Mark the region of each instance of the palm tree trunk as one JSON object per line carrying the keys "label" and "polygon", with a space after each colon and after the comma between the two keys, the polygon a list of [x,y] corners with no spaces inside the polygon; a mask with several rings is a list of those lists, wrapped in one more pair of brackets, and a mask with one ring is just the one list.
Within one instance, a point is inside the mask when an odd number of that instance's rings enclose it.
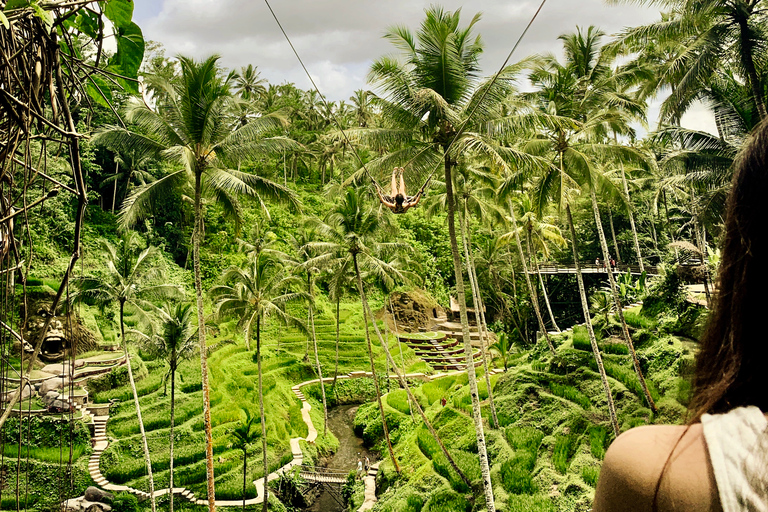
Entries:
{"label": "palm tree trunk", "polygon": [[514,236],[527,286],[530,294],[531,300],[537,319],[539,325],[539,329],[543,332],[549,348],[552,354],[556,354],[554,346],[550,338],[541,313],[536,291],[532,284],[521,242],[518,231],[518,227],[514,210],[514,208],[510,202],[510,217],[512,221]]}
{"label": "palm tree trunk", "polygon": [[640,248],[634,217],[632,205],[630,201],[630,197],[626,178],[624,168],[625,167],[621,166],[621,175],[624,192],[627,203],[627,212],[629,219],[633,238],[633,242],[641,273],[645,271],[644,264]]}
{"label": "palm tree trunk", "polygon": [[317,342],[314,320],[313,306],[310,303],[309,309],[310,323],[312,331],[312,336],[315,360],[320,383],[322,398],[324,413],[324,419],[323,436],[325,437],[327,432],[328,412],[322,369],[320,363]]}
{"label": "palm tree trunk", "polygon": [[156,502],[154,492],[154,483],[150,456],[148,447],[146,434],[142,418],[138,395],[132,370],[130,359],[128,353],[123,318],[124,320],[124,302],[120,301],[119,307],[121,334],[122,342],[128,375],[136,409],[138,422],[142,441],[142,447],[148,474],[150,500],[152,512],[156,512]]}
{"label": "palm tree trunk", "polygon": [[[374,321],[374,330],[384,350],[386,358],[396,375],[400,384],[406,391],[410,403],[415,406],[421,418],[454,470],[470,488],[472,483],[461,470],[458,466],[438,435],[434,428],[428,419],[420,405],[412,393],[407,381],[404,376],[398,368],[387,346],[384,342],[383,337]],[[364,306],[368,316],[374,317],[366,300]]]}
{"label": "palm tree trunk", "polygon": [[394,453],[391,442],[380,392],[379,383],[376,374],[374,359],[368,324],[369,316],[375,327],[375,318],[368,314],[368,309],[367,299],[364,291],[361,274],[359,268],[357,258],[357,254],[353,253],[353,262],[359,291],[363,308],[366,340],[372,375],[378,405],[382,420],[383,430],[392,462],[397,473],[400,474],[400,468]]}
{"label": "palm tree trunk", "polygon": [[741,46],[740,59],[748,77],[752,91],[753,100],[756,106],[761,120],[765,118],[767,114],[765,102],[763,94],[762,85],[755,66],[753,53],[755,48],[752,32],[749,26],[747,16],[743,14],[739,13],[736,20],[739,26],[739,35]]}
{"label": "palm tree trunk", "polygon": [[174,508],[173,482],[174,462],[174,437],[175,415],[175,372],[176,368],[175,364],[176,356],[175,348],[172,355],[171,378],[171,393],[170,416],[170,436],[169,449],[170,453],[169,466],[169,512],[173,512]]}
{"label": "palm tree trunk", "polygon": [[113,190],[112,206],[111,211],[113,215],[115,210],[116,196],[117,184],[119,172],[119,162],[115,162],[116,164],[115,181],[114,179]]}
{"label": "palm tree trunk", "polygon": [[492,419],[493,428],[499,429],[499,424],[493,397],[493,392],[489,372],[485,348],[488,344],[487,328],[485,324],[485,317],[480,296],[479,288],[474,270],[474,265],[468,245],[467,223],[468,213],[465,203],[463,214],[460,217],[460,225],[465,259],[467,266],[470,285],[472,292],[476,319],[480,336],[480,349],[484,372],[484,376],[487,388]]}
{"label": "palm tree trunk", "polygon": [[472,404],[473,418],[476,434],[479,460],[483,482],[487,512],[495,512],[495,505],[483,425],[475,369],[473,362],[472,350],[466,305],[465,290],[463,279],[463,275],[455,225],[455,208],[451,170],[452,162],[449,154],[445,151],[444,158],[444,163],[447,206],[447,217],[456,284],[456,292],[459,306],[466,360],[469,387]]}
{"label": "palm tree trunk", "polygon": [[[628,329],[623,313],[623,306],[618,291],[613,272],[609,271],[607,274],[610,287],[616,309],[616,313],[619,318],[622,328],[622,334],[632,359],[635,372],[641,385],[643,393],[650,408],[655,412],[657,410],[653,399],[650,394],[637,357]],[[590,187],[590,195],[594,217],[596,222],[599,239],[604,258],[608,258],[608,249],[606,239],[602,227],[596,196],[594,189]]]}
{"label": "palm tree trunk", "polygon": [[336,386],[337,382],[339,363],[339,353],[340,331],[340,297],[336,296],[336,328],[335,351],[335,366],[334,375],[333,386],[334,394],[338,400],[338,394]]}
{"label": "palm tree trunk", "polygon": [[197,169],[195,173],[195,191],[194,206],[195,226],[193,236],[193,263],[198,323],[198,337],[200,348],[201,374],[201,381],[203,396],[203,413],[206,448],[206,461],[207,495],[209,512],[216,512],[212,438],[212,430],[210,404],[210,396],[207,365],[207,353],[202,284],[200,262],[200,248],[202,241],[202,219],[201,186],[202,170]]}
{"label": "palm tree trunk", "polygon": [[610,419],[614,434],[617,438],[619,434],[619,430],[615,408],[610,388],[600,352],[593,329],[579,259],[578,243],[569,204],[566,204],[566,213],[570,231],[572,243],[571,243],[579,290],[583,313],[592,349],[606,396]]}
{"label": "palm tree trunk", "polygon": [[267,455],[267,445],[266,424],[264,408],[263,383],[261,347],[260,342],[260,332],[261,314],[259,313],[256,319],[256,338],[257,346],[256,350],[257,358],[258,385],[259,403],[261,431],[263,458],[264,484],[264,496],[262,508],[263,512],[268,512],[268,486],[267,478],[269,473]]}
{"label": "palm tree trunk", "polygon": [[534,269],[538,277],[547,310],[554,329],[559,333],[561,331],[556,322],[551,306],[546,288],[536,256],[536,252],[532,250],[530,242],[532,231],[530,225],[528,228],[527,247]]}
{"label": "palm tree trunk", "polygon": [[[243,451],[244,462],[243,460],[243,488],[242,495],[243,501],[242,508],[243,512],[245,512],[246,508],[246,498],[247,476],[247,451],[245,448]],[[266,483],[266,478],[265,481]]]}
{"label": "palm tree trunk", "polygon": [[[612,240],[616,254],[616,259],[617,263],[621,262],[621,258],[619,248],[616,237],[613,219],[611,207],[608,207],[609,219],[609,224],[612,236]],[[602,229],[602,226],[599,227]]]}

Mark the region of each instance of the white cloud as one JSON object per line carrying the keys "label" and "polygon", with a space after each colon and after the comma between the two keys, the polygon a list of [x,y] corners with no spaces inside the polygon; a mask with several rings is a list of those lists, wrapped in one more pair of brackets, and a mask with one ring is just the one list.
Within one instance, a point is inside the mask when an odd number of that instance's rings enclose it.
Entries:
{"label": "white cloud", "polygon": [[[394,51],[391,43],[382,37],[386,30],[399,24],[416,32],[424,12],[435,0],[271,0],[272,7],[322,92],[331,100],[347,99],[355,89],[366,87],[365,76],[372,60]],[[303,88],[309,88],[310,84],[264,2],[244,0],[164,0],[158,10],[157,0],[135,0],[137,18],[146,38],[162,42],[169,55],[181,53],[199,58],[215,53],[222,55],[222,64],[231,68],[252,64],[258,66],[264,77],[272,83],[292,82]],[[575,30],[577,26],[597,25],[610,35],[626,27],[658,19],[658,12],[630,5],[609,6],[602,0],[548,0],[511,61],[517,60],[534,53],[558,53],[561,48],[558,36]],[[540,4],[539,0],[478,0],[468,3],[463,0],[444,0],[439,3],[449,12],[461,8],[463,22],[467,23],[476,12],[483,15],[475,30],[483,39],[486,48],[481,63],[487,75],[497,70]],[[697,110],[685,119],[706,126],[705,111]]]}

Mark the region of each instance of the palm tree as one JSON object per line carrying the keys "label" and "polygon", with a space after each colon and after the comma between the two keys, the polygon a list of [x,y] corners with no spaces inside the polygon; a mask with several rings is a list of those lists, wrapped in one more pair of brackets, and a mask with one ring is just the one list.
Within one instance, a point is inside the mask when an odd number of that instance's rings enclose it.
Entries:
{"label": "palm tree", "polygon": [[384,227],[388,227],[387,217],[382,216],[381,211],[364,205],[357,190],[349,188],[342,202],[331,213],[325,222],[314,221],[319,233],[328,239],[328,242],[315,244],[318,249],[325,249],[325,260],[345,258],[350,261],[354,271],[363,309],[367,347],[385,435],[395,470],[400,471],[392,449],[377,380],[368,324],[371,322],[387,361],[398,377],[400,384],[406,391],[410,403],[414,405],[431,434],[440,447],[452,467],[467,485],[471,486],[471,482],[457,465],[413,395],[407,382],[398,368],[379,329],[368,303],[362,277],[361,263],[370,275],[387,281],[387,287],[391,286],[395,279],[403,281],[402,271],[375,255],[385,248],[395,249],[400,248],[401,244],[376,242],[375,235]]}
{"label": "palm tree", "polygon": [[[248,409],[243,408],[246,418],[239,423],[232,432],[234,440],[232,444],[233,448],[241,450],[243,454],[243,511],[245,512],[246,506],[247,470],[247,458],[248,448],[259,436],[257,431],[251,430],[254,422],[257,418],[254,416],[252,417]],[[266,510],[267,499],[265,494],[264,502]],[[265,476],[265,492],[266,494],[266,478]]]}
{"label": "palm tree", "polygon": [[167,284],[153,285],[146,284],[159,278],[159,272],[153,261],[158,251],[152,247],[143,250],[137,255],[139,243],[138,235],[131,231],[126,233],[117,247],[102,240],[102,248],[107,254],[106,272],[98,276],[85,277],[80,280],[78,294],[81,299],[90,299],[103,308],[117,304],[119,312],[120,334],[129,380],[135,404],[142,442],[142,447],[147,469],[152,512],[156,510],[154,491],[154,482],[149,451],[138,396],[127,346],[124,317],[126,308],[141,318],[145,324],[150,324],[146,311],[155,307],[148,299],[152,297],[175,297],[183,293],[179,287]]}
{"label": "palm tree", "polygon": [[161,334],[152,337],[156,349],[160,356],[168,361],[169,369],[165,379],[166,384],[169,379],[171,386],[169,447],[170,453],[169,478],[169,512],[173,512],[174,499],[173,492],[174,457],[175,396],[175,381],[176,371],[180,362],[192,357],[197,346],[197,330],[193,323],[192,303],[179,303],[175,304],[166,304],[162,309],[158,310],[161,326]]}
{"label": "palm tree", "polygon": [[[143,154],[152,154],[176,161],[181,168],[137,190],[124,202],[120,215],[121,224],[128,227],[150,212],[155,204],[174,190],[185,190],[194,198],[193,262],[198,326],[205,325],[200,257],[200,248],[203,238],[203,194],[210,195],[239,226],[239,205],[234,194],[244,194],[255,197],[264,206],[263,198],[286,201],[298,206],[296,195],[289,189],[262,177],[231,169],[238,160],[269,152],[296,146],[284,137],[267,137],[286,124],[282,118],[273,114],[261,116],[236,130],[231,130],[231,99],[229,83],[221,77],[217,66],[218,56],[212,56],[201,62],[178,56],[182,74],[180,80],[172,82],[159,78],[154,81],[166,99],[154,111],[138,100],[129,100],[124,117],[135,126],[136,132],[117,126],[106,126],[94,135],[94,142],[110,147],[122,147]],[[206,447],[207,492],[210,512],[215,512],[213,449],[205,330],[200,328],[199,336],[203,397],[203,410]]]}
{"label": "palm tree", "polygon": [[[499,219],[503,219],[503,214],[497,209],[495,204],[487,199],[493,197],[495,190],[495,180],[483,170],[469,165],[455,167],[454,175],[456,183],[454,184],[461,207],[459,214],[460,233],[469,283],[471,289],[476,321],[481,338],[480,351],[487,388],[493,428],[499,429],[499,424],[494,401],[486,353],[486,348],[490,345],[483,303],[481,296],[471,249],[472,243],[468,225],[470,217],[470,210],[479,218],[488,221],[494,216]],[[441,211],[444,209],[446,196],[433,196],[432,206],[439,206]]]}
{"label": "palm tree", "polygon": [[499,333],[497,342],[490,346],[489,349],[497,354],[502,360],[505,372],[507,372],[508,366],[508,360],[512,346],[512,338],[508,336],[505,332]]}
{"label": "palm tree", "polygon": [[544,258],[549,258],[549,242],[561,247],[566,245],[565,239],[561,235],[560,229],[551,222],[555,219],[546,217],[539,218],[532,203],[530,194],[521,194],[519,205],[522,211],[520,219],[523,229],[526,234],[526,246],[529,260],[538,277],[544,299],[554,330],[560,332],[553,313],[546,288],[537,259],[537,251],[541,250]]}
{"label": "palm tree", "polygon": [[354,95],[349,98],[352,104],[357,126],[365,128],[371,124],[374,116],[372,108],[371,99],[376,96],[370,91],[359,89],[354,91]]}
{"label": "palm tree", "polygon": [[370,268],[384,274],[394,271],[384,262],[374,257],[372,247],[377,243],[375,238],[381,228],[386,227],[386,219],[371,208],[366,208],[359,193],[353,188],[349,188],[342,201],[329,215],[325,223],[318,220],[310,221],[310,225],[316,228],[317,232],[330,241],[312,244],[314,248],[324,253],[317,261],[329,261],[333,259],[350,259],[358,281],[358,290],[361,294],[361,301],[363,301],[366,343],[377,400],[382,420],[384,433],[391,459],[398,474],[400,469],[392,447],[381,397],[368,325],[369,318],[365,309],[364,292],[361,287],[362,282],[358,258],[363,257]]}
{"label": "palm tree", "polygon": [[314,318],[314,298],[315,276],[320,270],[312,264],[313,257],[311,243],[317,240],[315,230],[305,229],[296,234],[289,236],[288,241],[298,258],[297,265],[297,270],[303,271],[306,275],[306,279],[308,302],[308,317],[311,337],[315,360],[316,369],[320,383],[324,416],[323,436],[327,434],[328,412],[327,403],[322,368],[320,362]]}
{"label": "palm tree", "polygon": [[[541,137],[531,142],[533,147],[553,154],[556,165],[550,166],[539,181],[536,202],[537,211],[542,212],[548,199],[555,198],[559,205],[566,203],[569,209],[569,189],[577,185],[583,188],[589,195],[604,261],[610,260],[596,196],[597,189],[621,198],[620,193],[602,171],[602,164],[642,161],[644,154],[607,139],[609,135],[635,135],[630,123],[644,116],[643,105],[630,98],[612,73],[608,60],[610,56],[600,51],[602,32],[590,26],[585,33],[580,28],[576,33],[561,35],[565,52],[565,65],[551,57],[543,58],[533,71],[531,81],[540,88],[530,96],[550,120],[542,136],[550,140],[544,143]],[[656,407],[647,386],[623,315],[623,310],[613,274],[607,271],[608,280],[622,328],[622,334],[632,359],[634,368],[648,405],[655,411]],[[585,294],[581,298],[585,315],[588,316],[587,298]],[[581,267],[575,262],[578,274]]]}
{"label": "palm tree", "polygon": [[452,173],[459,160],[465,156],[480,156],[502,171],[509,171],[509,162],[532,162],[536,159],[511,147],[498,145],[495,135],[500,123],[501,104],[511,91],[511,82],[516,76],[519,66],[511,66],[492,77],[480,80],[478,60],[483,47],[479,37],[473,37],[472,30],[480,18],[477,14],[466,27],[459,28],[461,10],[450,13],[436,6],[426,10],[426,17],[416,35],[404,27],[395,27],[385,34],[402,54],[398,57],[382,57],[373,63],[368,79],[385,93],[375,104],[381,108],[384,128],[354,130],[350,136],[382,145],[397,145],[393,152],[368,164],[371,172],[389,168],[394,164],[408,167],[407,184],[416,191],[441,165],[444,171],[448,226],[465,351],[467,359],[468,377],[486,505],[489,512],[495,511],[488,459],[466,310],[465,287],[455,222],[455,204]]}
{"label": "palm tree", "polygon": [[[761,0],[671,0],[660,2],[653,0],[631,0],[635,3],[649,5],[660,3],[669,9],[658,22],[625,30],[620,36],[618,44],[629,53],[655,47],[665,48],[671,44],[675,52],[663,59],[656,67],[652,83],[656,85],[655,90],[664,86],[672,86],[672,93],[662,106],[662,119],[678,119],[722,69],[733,69],[734,73],[745,78],[751,93],[751,101],[757,110],[760,119],[766,118],[766,106],[764,94],[764,84],[761,79],[764,69],[758,68],[763,62],[762,53],[768,16]],[[624,3],[629,0],[611,0],[611,3]]]}
{"label": "palm tree", "polygon": [[238,327],[243,328],[246,344],[255,333],[258,376],[258,386],[265,485],[264,510],[266,512],[268,489],[266,479],[268,473],[266,423],[264,408],[261,340],[260,336],[263,322],[272,317],[282,324],[294,325],[305,331],[306,327],[301,322],[286,311],[286,304],[311,298],[304,292],[291,291],[302,284],[300,279],[290,273],[277,261],[262,253],[238,267],[231,267],[225,271],[222,277],[224,284],[213,287],[209,292],[215,300],[214,315],[221,319],[231,317],[238,317]]}
{"label": "palm tree", "polygon": [[255,100],[261,97],[266,91],[266,80],[262,78],[256,66],[249,64],[240,68],[238,72],[233,73],[232,78],[234,82],[234,91],[242,98],[248,100]]}

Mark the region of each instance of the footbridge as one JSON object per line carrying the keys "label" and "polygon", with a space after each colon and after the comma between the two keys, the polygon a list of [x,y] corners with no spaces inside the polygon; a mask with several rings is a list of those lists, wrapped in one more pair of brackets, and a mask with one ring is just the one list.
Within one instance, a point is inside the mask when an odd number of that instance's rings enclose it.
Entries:
{"label": "footbridge", "polygon": [[[539,270],[541,274],[576,274],[576,266],[571,264],[547,263],[539,264]],[[642,273],[639,265],[619,264],[610,270],[615,274],[625,274],[628,272],[633,275],[641,275]],[[579,266],[582,273],[606,274],[609,270],[602,265],[596,265],[593,263],[581,263]],[[655,266],[645,265],[644,270],[647,275],[658,275],[658,268]],[[527,273],[532,274],[536,273],[535,269],[529,268]]]}
{"label": "footbridge", "polygon": [[344,472],[328,468],[306,465],[300,465],[298,472],[301,477],[306,481],[319,483],[336,485],[340,486],[346,483],[349,472]]}

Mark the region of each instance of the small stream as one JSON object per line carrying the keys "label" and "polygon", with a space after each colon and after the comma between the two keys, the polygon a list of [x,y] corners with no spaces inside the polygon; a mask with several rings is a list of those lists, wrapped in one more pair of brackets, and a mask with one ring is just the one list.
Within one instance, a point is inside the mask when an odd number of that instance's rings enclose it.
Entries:
{"label": "small stream", "polygon": [[[328,467],[334,470],[347,472],[356,469],[358,457],[364,459],[367,455],[373,465],[376,461],[375,455],[364,447],[362,439],[356,436],[354,432],[354,417],[360,405],[342,405],[328,409],[328,426],[330,430],[337,438],[340,444],[338,451],[331,457],[328,463]],[[324,491],[320,494],[311,507],[305,509],[310,512],[340,512],[344,510],[330,494]]]}

